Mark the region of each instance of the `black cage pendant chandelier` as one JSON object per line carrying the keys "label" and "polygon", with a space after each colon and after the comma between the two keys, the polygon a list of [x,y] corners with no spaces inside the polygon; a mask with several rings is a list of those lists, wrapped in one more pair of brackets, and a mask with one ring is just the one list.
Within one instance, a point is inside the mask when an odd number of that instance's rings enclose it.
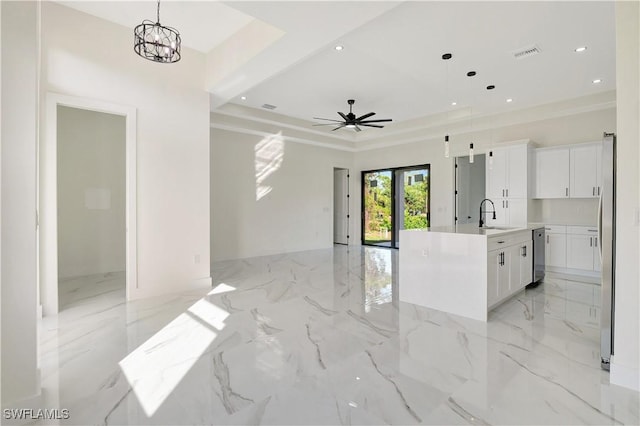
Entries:
{"label": "black cage pendant chandelier", "polygon": [[179,32],[173,28],[161,25],[159,16],[160,12],[160,0],[157,1],[157,19],[155,23],[149,20],[145,20],[134,29],[134,51],[140,56],[151,61],[163,63],[173,63],[178,62],[181,58],[181,38]]}

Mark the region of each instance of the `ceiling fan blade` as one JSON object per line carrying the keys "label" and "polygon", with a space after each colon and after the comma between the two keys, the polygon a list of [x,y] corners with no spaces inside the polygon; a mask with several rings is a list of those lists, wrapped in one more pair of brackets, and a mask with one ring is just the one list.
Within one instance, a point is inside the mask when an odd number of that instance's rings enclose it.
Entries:
{"label": "ceiling fan blade", "polygon": [[340,123],[343,122],[339,120],[329,119],[325,118],[313,117],[313,119],[329,121]]}
{"label": "ceiling fan blade", "polygon": [[342,124],[342,122],[338,122],[334,123],[324,123],[314,124],[311,126],[336,126],[338,124]]}
{"label": "ceiling fan blade", "polygon": [[347,116],[343,113],[342,112],[338,112],[338,113],[344,120],[344,121],[348,122],[349,120]]}
{"label": "ceiling fan blade", "polygon": [[372,116],[376,114],[375,112],[371,112],[367,114],[365,114],[357,118],[356,121],[360,121]]}
{"label": "ceiling fan blade", "polygon": [[393,120],[391,119],[376,119],[378,120],[373,120],[361,121],[357,124],[369,123],[384,122],[390,122]]}
{"label": "ceiling fan blade", "polygon": [[373,127],[379,128],[383,128],[385,127],[381,125],[371,124],[363,123],[359,123],[360,126]]}
{"label": "ceiling fan blade", "polygon": [[345,127],[344,123],[343,125],[341,125],[331,130],[334,131],[340,129],[344,127]]}
{"label": "ceiling fan blade", "polygon": [[360,132],[361,131],[360,127],[356,124],[354,125],[356,132]]}

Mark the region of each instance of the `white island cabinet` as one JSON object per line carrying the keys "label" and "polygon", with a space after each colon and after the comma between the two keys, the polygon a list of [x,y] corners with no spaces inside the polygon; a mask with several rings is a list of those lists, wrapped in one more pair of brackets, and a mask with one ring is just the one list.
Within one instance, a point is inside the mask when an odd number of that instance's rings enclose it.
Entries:
{"label": "white island cabinet", "polygon": [[533,254],[531,228],[495,229],[479,229],[475,223],[450,227],[440,227],[418,230],[400,230],[399,275],[399,296],[401,301],[407,302],[486,322],[489,310],[521,291],[532,280]]}

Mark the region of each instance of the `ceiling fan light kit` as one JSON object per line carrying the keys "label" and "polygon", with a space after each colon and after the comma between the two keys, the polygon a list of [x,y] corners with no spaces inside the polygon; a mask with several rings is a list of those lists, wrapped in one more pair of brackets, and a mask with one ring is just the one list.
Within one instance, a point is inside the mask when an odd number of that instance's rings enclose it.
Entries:
{"label": "ceiling fan light kit", "polygon": [[352,108],[356,100],[351,99],[350,98],[347,102],[349,106],[349,113],[337,112],[338,114],[343,120],[339,120],[315,117],[316,120],[321,120],[330,121],[331,123],[314,124],[313,126],[324,126],[329,125],[338,126],[331,130],[334,131],[344,128],[354,129],[357,133],[363,130],[359,127],[369,127],[382,128],[385,126],[373,123],[389,122],[393,119],[382,119],[366,120],[376,114],[375,112],[371,112],[358,117],[352,112]]}

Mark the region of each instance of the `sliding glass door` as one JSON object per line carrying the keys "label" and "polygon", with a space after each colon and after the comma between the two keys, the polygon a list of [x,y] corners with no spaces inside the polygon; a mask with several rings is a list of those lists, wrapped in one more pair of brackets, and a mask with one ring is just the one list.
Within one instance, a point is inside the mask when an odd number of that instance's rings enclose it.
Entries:
{"label": "sliding glass door", "polygon": [[391,170],[379,170],[381,171],[363,172],[363,228],[362,232],[363,238],[363,244],[379,245],[391,247],[392,237],[392,207],[393,194],[392,179],[393,175]]}
{"label": "sliding glass door", "polygon": [[429,227],[430,171],[429,165],[415,166],[368,171],[362,172],[362,244],[399,248],[399,231],[405,229],[416,229]]}

